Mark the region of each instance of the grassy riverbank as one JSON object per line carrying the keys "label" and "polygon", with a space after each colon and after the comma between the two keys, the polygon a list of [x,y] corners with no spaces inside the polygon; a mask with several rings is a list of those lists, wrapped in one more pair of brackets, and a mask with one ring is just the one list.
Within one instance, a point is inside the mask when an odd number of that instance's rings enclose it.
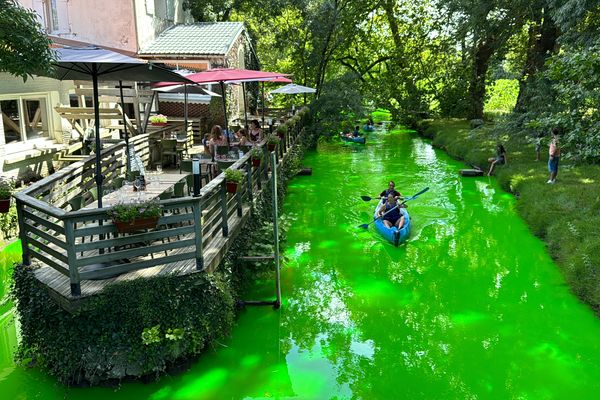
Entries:
{"label": "grassy riverbank", "polygon": [[522,137],[511,136],[505,132],[499,132],[488,125],[470,131],[467,121],[452,120],[422,121],[419,125],[420,132],[433,140],[433,145],[444,149],[452,156],[484,169],[488,166],[487,159],[494,155],[496,143],[501,140],[507,151],[508,164],[498,168],[495,174],[502,187],[518,196],[517,209],[534,233],[546,242],[550,253],[557,262],[572,290],[600,316],[600,239],[600,166],[581,165],[577,166],[561,163],[556,185],[545,184],[548,178],[547,161],[548,137],[543,139],[541,161],[535,161],[534,145]]}

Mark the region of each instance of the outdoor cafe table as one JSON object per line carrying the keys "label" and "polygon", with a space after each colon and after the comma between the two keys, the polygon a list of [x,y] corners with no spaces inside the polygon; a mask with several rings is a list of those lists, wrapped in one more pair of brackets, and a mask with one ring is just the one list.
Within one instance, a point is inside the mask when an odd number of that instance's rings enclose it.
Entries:
{"label": "outdoor cafe table", "polygon": [[[115,191],[105,195],[102,199],[103,207],[111,207],[117,204],[150,201],[156,199],[163,193],[168,191],[172,191],[175,184],[185,179],[188,174],[146,174],[146,189],[141,191],[133,191],[133,185],[125,185]],[[83,209],[92,209],[97,208],[97,201],[94,201]]]}

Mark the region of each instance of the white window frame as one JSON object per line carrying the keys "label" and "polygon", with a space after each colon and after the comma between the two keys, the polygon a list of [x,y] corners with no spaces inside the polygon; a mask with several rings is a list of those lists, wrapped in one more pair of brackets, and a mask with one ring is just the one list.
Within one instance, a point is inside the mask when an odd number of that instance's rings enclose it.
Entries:
{"label": "white window frame", "polygon": [[[15,94],[0,94],[0,101],[13,100],[17,100],[19,115],[19,125],[21,132],[22,140],[15,142],[5,143],[5,129],[2,130],[3,135],[0,139],[0,144],[4,145],[6,150],[6,155],[14,151],[10,150],[20,151],[29,144],[33,144],[41,138],[31,139],[27,138],[25,123],[25,118],[22,117],[24,111],[23,106],[23,100],[39,100],[43,99],[45,104],[45,114],[48,131],[48,136],[43,139],[55,140],[53,132],[54,132],[54,121],[52,117],[51,97],[51,93],[47,92],[35,92],[37,93]],[[0,116],[0,123],[4,124],[3,122]]]}

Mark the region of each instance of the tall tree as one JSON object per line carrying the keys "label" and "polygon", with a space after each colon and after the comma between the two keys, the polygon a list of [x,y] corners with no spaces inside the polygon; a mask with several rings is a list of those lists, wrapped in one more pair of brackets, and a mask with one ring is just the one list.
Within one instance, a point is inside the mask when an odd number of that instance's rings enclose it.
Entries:
{"label": "tall tree", "polygon": [[14,0],[0,0],[0,72],[6,72],[21,77],[25,80],[35,72],[48,72],[51,67],[50,62],[54,56],[50,48],[51,42],[44,33],[35,13],[31,10],[23,8]]}

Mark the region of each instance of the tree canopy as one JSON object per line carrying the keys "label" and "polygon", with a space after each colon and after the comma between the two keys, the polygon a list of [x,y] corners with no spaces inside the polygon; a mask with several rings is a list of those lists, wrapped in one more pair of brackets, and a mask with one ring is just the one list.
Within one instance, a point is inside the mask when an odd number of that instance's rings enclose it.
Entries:
{"label": "tree canopy", "polygon": [[34,73],[47,72],[50,68],[50,64],[53,54],[50,47],[51,41],[44,33],[35,13],[22,7],[14,0],[0,0],[0,72],[6,72],[21,77],[25,80]]}
{"label": "tree canopy", "polygon": [[537,134],[558,126],[565,132],[564,142],[568,155],[575,160],[600,162],[600,131],[598,98],[600,63],[600,3],[596,0],[418,0],[367,0],[363,1],[337,0],[240,0],[214,1],[186,0],[185,5],[199,21],[244,21],[248,27],[264,69],[291,73],[295,82],[317,88],[317,100],[324,96],[337,104],[341,112],[358,112],[355,101],[345,101],[349,95],[361,99],[362,105],[388,108],[397,121],[410,122],[428,116],[480,119],[499,115],[515,134]]}

